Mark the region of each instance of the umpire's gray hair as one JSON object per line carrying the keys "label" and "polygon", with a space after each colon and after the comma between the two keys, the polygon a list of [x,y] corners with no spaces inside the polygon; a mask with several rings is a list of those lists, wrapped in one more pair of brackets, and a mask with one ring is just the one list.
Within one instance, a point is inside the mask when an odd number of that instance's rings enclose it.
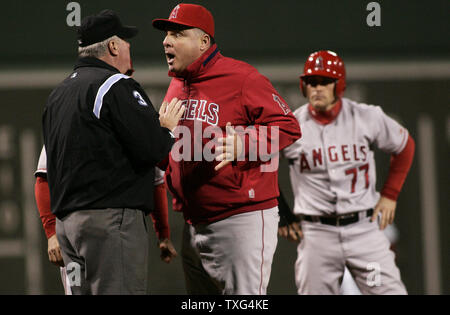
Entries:
{"label": "umpire's gray hair", "polygon": [[95,43],[85,47],[79,47],[78,50],[78,56],[81,57],[93,57],[98,58],[103,56],[107,54],[108,50],[108,43],[112,40],[118,40],[119,38],[118,36],[114,35],[113,36],[104,40],[100,42]]}

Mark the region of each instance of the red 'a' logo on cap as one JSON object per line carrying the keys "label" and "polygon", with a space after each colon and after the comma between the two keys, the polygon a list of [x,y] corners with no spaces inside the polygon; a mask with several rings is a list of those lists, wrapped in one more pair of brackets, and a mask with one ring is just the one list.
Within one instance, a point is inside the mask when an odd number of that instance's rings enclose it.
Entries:
{"label": "red 'a' logo on cap", "polygon": [[178,4],[172,11],[169,17],[169,19],[175,19],[177,17],[178,11],[180,6]]}
{"label": "red 'a' logo on cap", "polygon": [[320,69],[318,70],[323,70],[324,68],[323,64],[323,60],[321,56],[320,56],[316,59],[315,64],[315,68]]}

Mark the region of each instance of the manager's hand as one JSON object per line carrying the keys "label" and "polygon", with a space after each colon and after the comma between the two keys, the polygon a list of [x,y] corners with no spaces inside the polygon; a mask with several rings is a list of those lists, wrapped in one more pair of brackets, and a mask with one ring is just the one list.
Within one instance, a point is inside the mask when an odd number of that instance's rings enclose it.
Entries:
{"label": "manager's hand", "polygon": [[217,171],[234,161],[243,153],[243,143],[241,138],[236,132],[234,128],[232,127],[230,121],[226,125],[226,137],[222,137],[218,139],[219,144],[215,147],[218,154],[215,159],[215,160],[220,162],[215,167],[216,172]]}
{"label": "manager's hand", "polygon": [[293,222],[286,226],[279,227],[278,231],[278,235],[287,239],[288,240],[295,242],[301,242],[303,235],[300,224],[297,222]]}

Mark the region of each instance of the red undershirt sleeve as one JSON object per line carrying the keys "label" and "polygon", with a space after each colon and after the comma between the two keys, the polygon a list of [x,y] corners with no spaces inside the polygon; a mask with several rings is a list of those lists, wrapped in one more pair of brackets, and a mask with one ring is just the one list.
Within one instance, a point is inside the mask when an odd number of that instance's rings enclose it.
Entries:
{"label": "red undershirt sleeve", "polygon": [[42,177],[37,177],[35,184],[35,197],[40,216],[42,223],[47,239],[54,235],[56,233],[55,229],[56,219],[55,215],[51,211],[50,200],[50,196],[48,183],[46,179]]}
{"label": "red undershirt sleeve", "polygon": [[154,198],[155,210],[150,213],[157,236],[159,240],[167,238],[170,238],[170,230],[168,220],[168,203],[165,185],[161,184],[154,187]]}
{"label": "red undershirt sleeve", "polygon": [[415,145],[413,138],[409,135],[407,143],[404,149],[398,154],[393,154],[391,157],[389,172],[388,177],[385,183],[381,192],[381,195],[388,198],[396,201],[406,178],[412,164],[414,155]]}

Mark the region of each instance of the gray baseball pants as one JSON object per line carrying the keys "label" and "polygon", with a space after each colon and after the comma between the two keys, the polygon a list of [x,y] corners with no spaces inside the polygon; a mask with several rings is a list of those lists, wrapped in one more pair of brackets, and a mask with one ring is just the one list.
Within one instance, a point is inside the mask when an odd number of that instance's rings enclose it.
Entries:
{"label": "gray baseball pants", "polygon": [[181,252],[187,290],[188,294],[262,295],[266,294],[271,271],[272,262],[277,243],[277,234],[279,217],[278,212],[278,206],[270,209],[241,213],[213,223],[192,225],[186,223],[184,227],[182,248]]}
{"label": "gray baseball pants", "polygon": [[73,294],[92,294],[96,295],[107,294],[147,294],[148,258],[148,231],[145,213],[137,209],[119,208],[109,208],[107,209],[83,210],[72,212],[61,220],[56,219],[56,228],[57,238],[61,248],[63,259],[67,269],[67,273]]}
{"label": "gray baseball pants", "polygon": [[369,222],[370,218],[364,218],[358,222],[344,226],[332,226],[320,223],[302,221],[301,225],[304,236],[297,249],[298,255],[295,267],[296,283],[299,294],[312,294],[316,295],[329,294],[338,294],[346,265],[352,275],[358,287],[363,294],[408,294],[401,280],[400,273],[395,263],[395,255],[390,249],[390,243],[385,234],[379,228],[377,222]]}

